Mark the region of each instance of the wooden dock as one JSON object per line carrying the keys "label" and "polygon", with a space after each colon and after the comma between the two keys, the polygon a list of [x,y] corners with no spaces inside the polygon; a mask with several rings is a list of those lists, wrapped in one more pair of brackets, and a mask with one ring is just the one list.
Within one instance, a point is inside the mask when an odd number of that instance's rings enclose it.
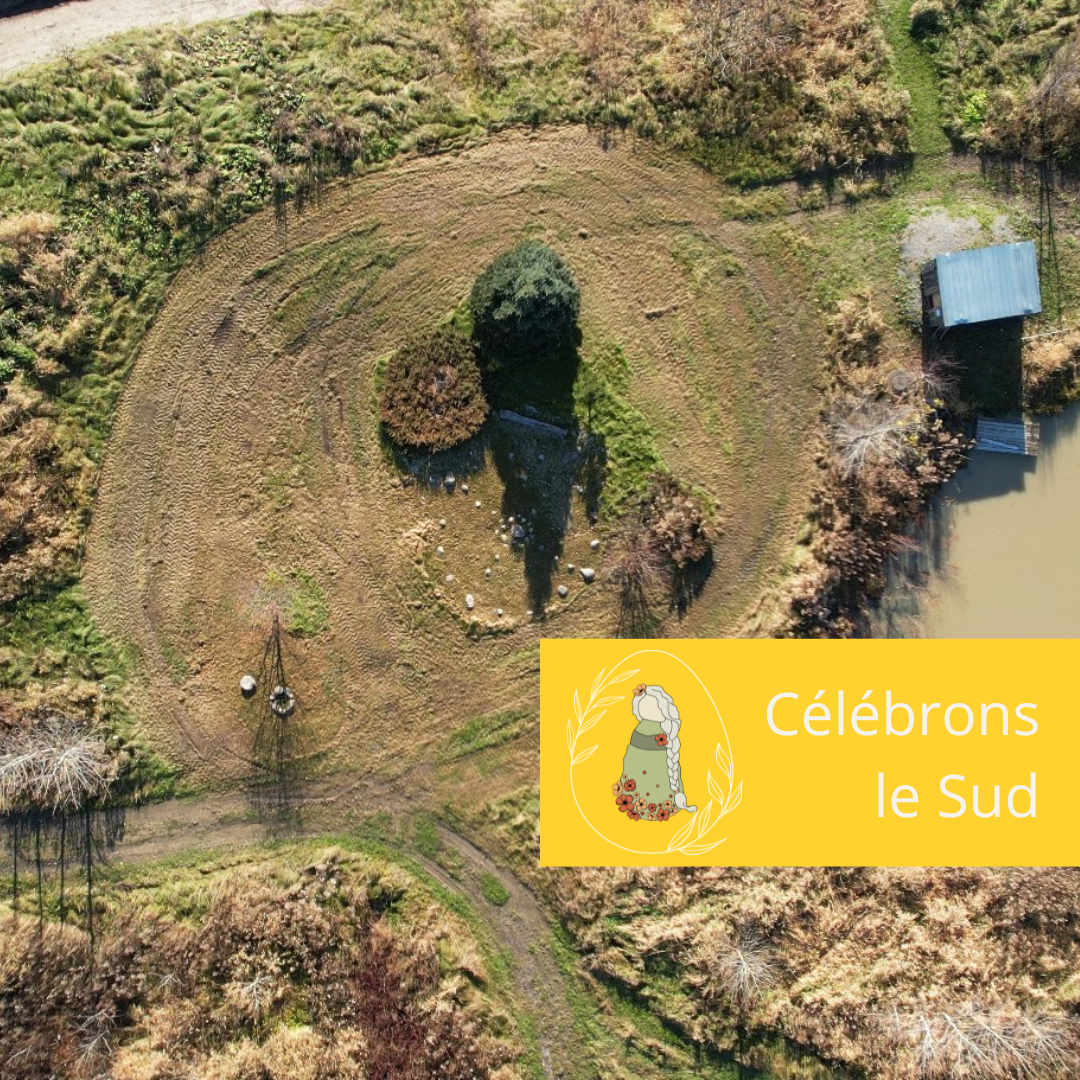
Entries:
{"label": "wooden dock", "polygon": [[1038,454],[1040,442],[1040,428],[1038,422],[1028,421],[999,421],[980,417],[976,419],[975,449],[984,451],[1034,456]]}

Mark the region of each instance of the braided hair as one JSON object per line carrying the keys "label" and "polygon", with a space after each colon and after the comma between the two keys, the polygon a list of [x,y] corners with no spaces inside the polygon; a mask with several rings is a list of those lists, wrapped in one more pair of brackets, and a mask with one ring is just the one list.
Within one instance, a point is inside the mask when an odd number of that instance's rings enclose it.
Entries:
{"label": "braided hair", "polygon": [[685,795],[682,789],[679,764],[680,742],[678,735],[681,724],[678,711],[672,698],[658,685],[647,685],[643,694],[636,694],[633,699],[632,706],[635,717],[641,721],[640,704],[646,694],[655,699],[664,718],[661,722],[661,729],[668,737],[666,749],[666,759],[668,778],[676,807],[695,814],[697,806],[688,806]]}

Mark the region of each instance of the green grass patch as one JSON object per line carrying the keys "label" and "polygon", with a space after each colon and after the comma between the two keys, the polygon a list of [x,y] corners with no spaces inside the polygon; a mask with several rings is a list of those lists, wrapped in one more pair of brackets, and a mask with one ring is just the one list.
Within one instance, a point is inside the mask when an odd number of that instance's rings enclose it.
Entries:
{"label": "green grass patch", "polygon": [[443,755],[445,760],[456,760],[489,748],[499,746],[518,738],[536,722],[537,718],[534,710],[516,708],[474,718],[450,735]]}
{"label": "green grass patch", "polygon": [[488,902],[495,906],[505,906],[510,898],[510,894],[501,881],[496,875],[486,872],[481,876],[480,885],[482,895]]}

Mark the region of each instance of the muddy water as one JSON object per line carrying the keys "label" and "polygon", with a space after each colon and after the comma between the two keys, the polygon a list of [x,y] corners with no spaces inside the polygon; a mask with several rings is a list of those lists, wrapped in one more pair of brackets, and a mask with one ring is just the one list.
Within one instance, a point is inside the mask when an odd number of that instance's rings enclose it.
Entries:
{"label": "muddy water", "polygon": [[917,565],[894,584],[884,605],[883,636],[986,637],[1080,637],[1080,405],[1074,405],[1059,416],[1041,418],[1042,444],[1038,459],[982,452],[972,453],[969,464],[940,492],[921,531],[922,546]]}

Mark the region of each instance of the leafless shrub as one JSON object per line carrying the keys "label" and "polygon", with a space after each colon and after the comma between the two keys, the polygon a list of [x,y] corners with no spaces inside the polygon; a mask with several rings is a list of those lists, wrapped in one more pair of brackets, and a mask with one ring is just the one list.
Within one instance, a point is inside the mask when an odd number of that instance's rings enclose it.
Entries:
{"label": "leafless shrub", "polygon": [[784,0],[691,0],[689,22],[690,39],[697,61],[713,78],[726,83],[733,83],[770,66],[783,56],[797,40],[797,31],[792,19],[792,6]]}
{"label": "leafless shrub", "polygon": [[930,400],[937,399],[949,403],[955,404],[959,393],[962,365],[954,353],[940,349],[934,349],[924,358],[922,374],[926,395]]}
{"label": "leafless shrub", "polygon": [[957,1008],[905,1014],[895,1010],[881,1020],[886,1045],[898,1054],[902,1073],[928,1080],[1018,1080],[1064,1074],[1074,1065],[1078,1048],[1076,1023],[1064,1017],[1028,1014],[1000,1006],[989,1006],[971,1002]]}
{"label": "leafless shrub", "polygon": [[690,961],[700,972],[699,983],[704,997],[708,1000],[727,999],[737,1010],[744,1011],[752,1006],[778,982],[779,968],[773,950],[757,932],[751,929],[743,929],[731,935],[715,926],[703,933]]}
{"label": "leafless shrub", "polygon": [[639,517],[634,517],[623,531],[614,562],[607,576],[609,582],[618,587],[620,595],[619,636],[646,636],[650,627],[649,595],[666,580],[669,567],[647,524]]}

